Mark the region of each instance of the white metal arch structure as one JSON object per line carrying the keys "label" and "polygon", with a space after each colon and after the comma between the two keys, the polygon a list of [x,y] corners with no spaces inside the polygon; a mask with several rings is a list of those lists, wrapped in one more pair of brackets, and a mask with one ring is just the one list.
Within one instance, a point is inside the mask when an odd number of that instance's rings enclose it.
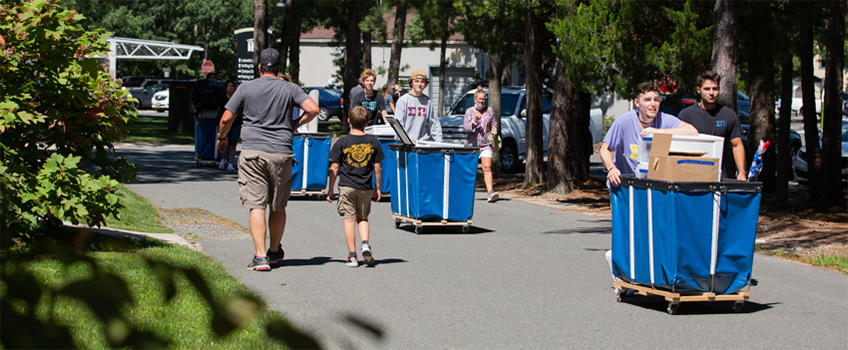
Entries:
{"label": "white metal arch structure", "polygon": [[146,40],[117,37],[110,37],[106,39],[110,44],[110,51],[108,56],[110,76],[116,77],[116,65],[117,59],[158,60],[185,60],[189,59],[194,51],[205,51],[202,47],[191,45],[176,44],[171,42]]}

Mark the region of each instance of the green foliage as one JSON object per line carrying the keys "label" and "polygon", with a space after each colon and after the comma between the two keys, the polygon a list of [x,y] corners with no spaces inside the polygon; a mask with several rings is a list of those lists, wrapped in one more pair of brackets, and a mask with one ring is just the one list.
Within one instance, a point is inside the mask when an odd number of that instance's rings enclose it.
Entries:
{"label": "green foliage", "polygon": [[202,347],[245,348],[284,348],[280,341],[292,348],[319,348],[316,340],[294,328],[276,312],[267,309],[262,300],[226,273],[222,266],[205,256],[182,247],[168,246],[151,246],[141,242],[136,248],[128,247],[126,251],[49,254],[36,260],[18,259],[5,262],[0,274],[3,288],[0,297],[1,316],[4,326],[0,332],[0,339],[4,348],[198,348]]}
{"label": "green foliage", "polygon": [[118,71],[128,75],[160,75],[163,67],[170,67],[177,76],[193,78],[200,77],[200,66],[205,58],[216,64],[216,71],[221,78],[234,77],[236,71],[235,48],[235,37],[232,30],[253,26],[253,0],[179,0],[141,1],[70,0],[64,2],[63,7],[75,10],[87,17],[80,22],[84,28],[91,30],[97,28],[108,30],[118,37],[163,41],[169,41],[181,44],[202,46],[205,51],[193,54],[190,60],[140,61],[119,61]]}
{"label": "green foliage", "polygon": [[632,88],[640,82],[662,78],[670,78],[680,83],[681,91],[692,92],[696,75],[709,67],[712,44],[712,4],[707,2],[645,2],[630,0],[617,1],[609,0],[593,0],[582,2],[559,0],[557,4],[557,13],[552,21],[548,23],[548,28],[556,34],[561,44],[556,50],[558,56],[567,62],[568,73],[574,83],[584,91],[615,91],[624,96],[631,96]]}
{"label": "green foliage", "polygon": [[[118,142],[126,130],[126,123],[137,114],[125,97],[129,94],[120,90],[119,82],[111,79],[94,56],[104,57],[109,45],[104,38],[108,33],[101,30],[86,32],[78,23],[83,17],[72,11],[58,9],[56,2],[30,1],[16,6],[0,6],[0,36],[4,42],[0,69],[0,146],[4,162],[0,164],[0,178],[10,213],[2,228],[18,235],[28,235],[43,227],[58,224],[61,220],[92,225],[100,225],[106,216],[115,214],[120,206],[114,193],[117,184],[114,179],[125,181],[134,177],[134,167],[124,158],[112,159],[113,142]],[[97,168],[102,175],[97,176],[86,173],[83,169]]]}

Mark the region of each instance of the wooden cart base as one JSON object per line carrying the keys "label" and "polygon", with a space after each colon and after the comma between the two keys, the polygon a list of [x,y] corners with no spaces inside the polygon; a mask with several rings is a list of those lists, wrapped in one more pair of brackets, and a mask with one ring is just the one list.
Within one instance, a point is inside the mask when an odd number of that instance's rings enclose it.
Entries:
{"label": "wooden cart base", "polygon": [[216,160],[212,159],[205,159],[199,158],[195,158],[197,168],[198,167],[207,166],[216,166],[220,163],[220,159]]}
{"label": "wooden cart base", "polygon": [[633,284],[621,281],[614,281],[616,293],[616,301],[621,302],[623,298],[627,293],[631,289],[635,294],[639,294],[644,296],[657,295],[664,297],[669,303],[667,310],[669,314],[676,314],[678,308],[681,302],[726,301],[735,301],[733,307],[733,312],[740,312],[745,301],[750,297],[750,291],[739,291],[732,294],[717,295],[711,292],[704,292],[682,293],[675,292],[656,289],[648,286]]}
{"label": "wooden cart base", "polygon": [[418,234],[422,232],[424,226],[462,226],[462,232],[466,234],[469,230],[472,220],[470,219],[466,221],[449,221],[445,220],[437,221],[422,221],[422,220],[396,214],[391,215],[395,221],[395,228],[398,228],[402,222],[407,222],[412,223],[415,227],[415,233]]}

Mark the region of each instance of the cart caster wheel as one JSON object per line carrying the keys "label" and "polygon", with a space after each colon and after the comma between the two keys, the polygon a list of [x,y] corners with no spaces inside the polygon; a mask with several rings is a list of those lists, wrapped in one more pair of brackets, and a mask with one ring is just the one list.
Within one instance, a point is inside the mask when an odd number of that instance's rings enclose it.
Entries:
{"label": "cart caster wheel", "polygon": [[676,314],[678,310],[679,304],[675,303],[669,303],[667,310],[668,314],[673,315],[675,315]]}
{"label": "cart caster wheel", "polygon": [[399,228],[399,227],[401,223],[401,221],[396,219],[394,224],[395,226],[395,228]]}
{"label": "cart caster wheel", "polygon": [[742,309],[744,304],[744,301],[738,301],[734,303],[733,307],[733,311],[739,313],[737,312],[741,312]]}
{"label": "cart caster wheel", "polygon": [[462,233],[468,233],[470,228],[470,226],[468,225],[463,225],[462,228]]}
{"label": "cart caster wheel", "polygon": [[615,294],[616,302],[622,302],[623,300],[624,295],[626,292],[620,289],[616,288],[615,290]]}
{"label": "cart caster wheel", "polygon": [[423,230],[423,225],[416,225],[414,230],[416,234],[420,234]]}
{"label": "cart caster wheel", "polygon": [[201,166],[201,162],[198,160],[196,160],[196,167],[200,167]]}

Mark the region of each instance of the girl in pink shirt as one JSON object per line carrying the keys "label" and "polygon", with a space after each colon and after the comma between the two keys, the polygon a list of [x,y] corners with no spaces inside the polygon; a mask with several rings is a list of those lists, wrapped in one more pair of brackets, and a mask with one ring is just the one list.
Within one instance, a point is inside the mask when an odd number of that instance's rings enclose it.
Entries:
{"label": "girl in pink shirt", "polygon": [[486,106],[487,94],[482,88],[478,86],[475,96],[475,105],[467,109],[465,113],[464,124],[464,129],[467,133],[466,146],[480,147],[480,156],[484,176],[484,180],[488,194],[487,198],[488,202],[495,202],[499,197],[498,193],[493,191],[492,182],[492,173],[491,169],[493,149],[493,139],[497,132],[497,128],[492,109]]}

